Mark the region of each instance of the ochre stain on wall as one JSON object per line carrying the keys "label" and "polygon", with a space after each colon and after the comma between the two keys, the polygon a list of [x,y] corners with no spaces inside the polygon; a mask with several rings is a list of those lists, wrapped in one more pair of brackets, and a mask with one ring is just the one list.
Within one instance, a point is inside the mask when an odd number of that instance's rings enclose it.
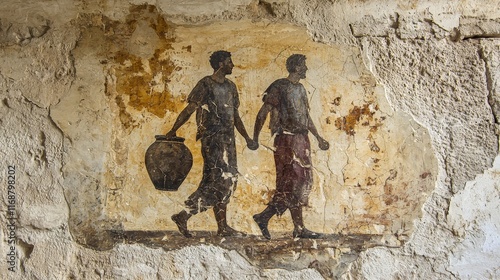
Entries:
{"label": "ochre stain on wall", "polygon": [[[99,49],[103,58],[100,62],[103,67],[103,71],[108,73],[112,78],[106,81],[106,94],[115,104],[119,112],[119,118],[124,128],[128,129],[139,126],[140,122],[132,110],[149,112],[162,119],[168,111],[178,112],[184,104],[170,93],[168,87],[172,73],[181,69],[172,61],[168,51],[172,49],[172,45],[175,41],[175,25],[170,23],[160,14],[155,6],[149,5],[132,5],[129,10],[129,14],[123,22],[114,20],[102,15],[90,14],[83,14],[73,23],[82,27],[83,37],[99,38],[92,47]],[[185,46],[184,51],[191,52],[191,46]]]}
{"label": "ochre stain on wall", "polygon": [[372,117],[378,109],[378,105],[370,106],[373,104],[365,104],[362,106],[355,106],[349,110],[349,114],[345,116],[340,117],[335,120],[335,125],[337,129],[342,130],[348,135],[355,135],[356,127],[361,121],[361,125],[366,126],[370,126],[372,131],[376,131],[377,127],[381,125],[381,121]]}
{"label": "ochre stain on wall", "polygon": [[[132,8],[126,22],[122,24],[127,26],[117,29],[127,31],[123,34],[115,34],[115,36],[121,36],[120,40],[142,40],[142,44],[155,44],[147,47],[154,50],[154,54],[148,54],[143,52],[133,53],[127,48],[128,43],[118,45],[119,49],[113,53],[111,57],[116,65],[113,67],[116,78],[116,90],[118,94],[128,96],[128,100],[127,105],[139,111],[145,110],[159,117],[163,117],[167,111],[177,111],[177,103],[171,96],[166,85],[170,82],[169,78],[174,70],[180,70],[180,68],[175,66],[166,52],[166,50],[172,49],[172,43],[176,40],[173,36],[173,25],[169,25],[163,17],[159,14],[154,6],[140,5]],[[134,38],[134,32],[142,32],[146,28],[150,28],[158,38]],[[125,128],[131,126],[130,119],[123,119]],[[143,26],[138,23],[148,23]],[[153,33],[145,33],[151,36]],[[126,114],[124,111],[120,114]]]}
{"label": "ochre stain on wall", "polygon": [[[164,84],[170,82],[168,78],[175,68],[172,62],[165,58],[161,58],[162,50],[158,49],[153,57],[146,60],[132,54],[121,51],[117,52],[114,58],[118,64],[115,69],[115,73],[117,77],[116,89],[119,94],[128,95],[129,99],[127,105],[139,111],[144,109],[159,117],[163,117],[168,110],[177,112],[176,101],[169,97],[170,94]],[[159,86],[160,90],[155,90],[155,86]],[[125,126],[129,125],[124,123]]]}

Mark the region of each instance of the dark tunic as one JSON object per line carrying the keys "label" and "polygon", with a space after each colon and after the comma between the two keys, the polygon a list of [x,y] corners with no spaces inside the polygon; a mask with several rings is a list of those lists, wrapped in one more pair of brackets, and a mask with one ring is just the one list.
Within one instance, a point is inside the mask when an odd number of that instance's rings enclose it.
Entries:
{"label": "dark tunic", "polygon": [[185,202],[186,205],[192,214],[204,211],[220,203],[227,204],[236,186],[237,178],[237,164],[235,144],[234,123],[234,112],[239,108],[239,100],[237,90],[235,84],[226,78],[222,84],[217,82],[208,76],[200,80],[188,97],[188,102],[193,102],[198,105],[196,113],[197,128],[197,139],[201,139],[201,150],[204,161],[203,176],[198,188]]}
{"label": "dark tunic", "polygon": [[279,79],[271,84],[266,91],[263,101],[272,106],[271,114],[270,127],[273,134],[276,134],[274,142],[275,147],[274,156],[276,168],[276,191],[269,205],[275,208],[279,216],[289,208],[307,205],[312,185],[312,170],[310,152],[310,143],[308,137],[309,107],[305,88],[299,83],[295,84],[287,79]]}

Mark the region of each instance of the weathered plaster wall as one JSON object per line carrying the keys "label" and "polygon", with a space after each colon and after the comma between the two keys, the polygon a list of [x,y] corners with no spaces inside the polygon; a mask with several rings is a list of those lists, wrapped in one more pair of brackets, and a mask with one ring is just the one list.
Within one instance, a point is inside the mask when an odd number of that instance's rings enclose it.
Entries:
{"label": "weathered plaster wall", "polygon": [[[80,209],[81,213],[72,212],[70,221],[75,219],[74,234],[86,234],[82,221],[93,227],[97,221],[85,210],[104,204],[102,224],[106,229],[145,230],[172,230],[176,228],[169,217],[183,208],[183,201],[196,188],[201,176],[202,160],[195,134],[194,119],[178,133],[188,139],[187,144],[194,153],[194,168],[178,192],[161,192],[154,189],[144,167],[144,152],[154,140],[154,134],[164,134],[172,125],[178,113],[185,105],[185,98],[199,78],[212,72],[206,59],[213,50],[226,49],[232,52],[236,67],[232,76],[240,92],[241,114],[250,132],[261,101],[263,90],[274,80],[285,75],[285,59],[294,52],[309,54],[308,64],[310,69],[306,85],[313,110],[311,114],[321,132],[332,145],[331,151],[323,153],[314,148],[316,182],[307,219],[316,230],[332,233],[408,234],[423,202],[434,186],[437,168],[427,131],[403,114],[395,113],[387,103],[384,92],[364,65],[358,48],[339,45],[330,46],[313,42],[302,28],[265,21],[254,23],[247,21],[216,22],[207,25],[182,27],[167,23],[154,6],[133,6],[125,24],[101,17],[81,17],[79,25],[92,24],[84,29],[73,54],[78,80],[58,104],[52,107],[51,117],[71,142],[66,144],[68,164],[64,166],[66,187],[93,178],[105,185],[104,201],[96,199],[101,193],[95,190],[93,195],[68,189],[71,208]],[[267,129],[261,138],[262,149],[256,153],[245,148],[243,139],[238,138],[240,183],[231,205],[231,222],[247,232],[260,232],[250,217],[263,208],[274,188],[274,169],[271,150],[272,138]],[[209,213],[193,218],[192,229],[216,229]],[[290,219],[281,219],[271,230],[291,227]],[[108,25],[105,30],[99,29],[100,24]],[[404,163],[412,158],[412,165]]]}
{"label": "weathered plaster wall", "polygon": [[[114,279],[173,279],[270,278],[317,279],[338,277],[348,279],[440,278],[499,278],[499,221],[495,214],[499,204],[498,112],[499,104],[500,2],[491,0],[479,5],[472,1],[444,1],[432,4],[426,1],[272,1],[242,1],[185,1],[161,3],[94,1],[38,2],[6,1],[0,14],[1,139],[2,169],[16,165],[16,205],[19,264],[16,273],[9,272],[7,262],[1,262],[1,279]],[[337,275],[322,266],[289,265],[288,270],[252,265],[244,255],[212,245],[200,245],[168,251],[136,244],[111,244],[105,230],[173,230],[168,217],[177,210],[200,178],[190,177],[179,193],[159,193],[152,188],[143,169],[142,154],[154,135],[167,131],[194,82],[211,71],[205,61],[211,51],[221,48],[232,51],[236,67],[232,76],[241,94],[243,120],[250,131],[262,91],[271,81],[284,75],[283,61],[289,53],[303,52],[308,56],[309,76],[305,85],[310,93],[314,121],[333,146],[329,152],[315,152],[316,182],[306,219],[314,229],[330,233],[352,234],[359,233],[386,234],[387,245],[400,245],[397,237],[404,233],[410,238],[399,248],[378,247],[366,250]],[[273,176],[261,161],[272,162],[269,151],[250,152],[241,145],[239,149],[240,183],[231,205],[232,224],[250,233],[259,233],[249,218],[263,207]],[[7,178],[2,175],[2,256],[8,253]],[[193,121],[181,130],[195,154],[194,174],[199,174],[201,160],[194,137]],[[215,229],[213,224],[204,225],[209,213],[189,225],[197,229]],[[271,229],[289,229],[291,223],[284,218],[271,225]],[[84,246],[94,246],[109,250],[98,251]]]}

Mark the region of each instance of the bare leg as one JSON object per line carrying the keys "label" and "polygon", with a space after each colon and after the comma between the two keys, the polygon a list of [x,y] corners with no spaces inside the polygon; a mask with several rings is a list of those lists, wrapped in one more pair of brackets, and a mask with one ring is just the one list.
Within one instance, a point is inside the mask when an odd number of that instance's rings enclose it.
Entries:
{"label": "bare leg", "polygon": [[256,222],[260,229],[264,237],[269,240],[271,239],[271,236],[267,228],[269,220],[276,214],[276,210],[272,207],[269,206],[260,213],[253,216],[254,221]]}
{"label": "bare leg", "polygon": [[192,237],[192,234],[188,231],[187,227],[187,223],[188,219],[193,215],[184,210],[174,215],[171,218],[176,224],[180,232],[186,237]]}
{"label": "bare leg", "polygon": [[296,207],[292,208],[289,208],[292,218],[294,225],[293,237],[296,238],[305,238],[316,239],[321,238],[324,236],[322,234],[310,231],[311,230],[306,229],[303,223],[302,207]]}
{"label": "bare leg", "polygon": [[218,228],[217,235],[220,236],[246,236],[246,234],[242,232],[236,230],[230,227],[227,223],[226,211],[227,209],[227,204],[219,204],[212,208],[213,209]]}

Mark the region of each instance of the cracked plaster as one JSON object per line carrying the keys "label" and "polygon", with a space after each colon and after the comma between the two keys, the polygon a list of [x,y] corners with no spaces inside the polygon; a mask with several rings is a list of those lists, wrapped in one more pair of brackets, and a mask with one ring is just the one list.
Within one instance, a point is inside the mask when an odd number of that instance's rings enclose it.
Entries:
{"label": "cracked plaster", "polygon": [[[498,150],[497,127],[498,43],[494,21],[484,29],[484,20],[498,18],[495,1],[479,6],[470,1],[461,1],[459,6],[447,1],[430,6],[424,2],[398,3],[353,1],[349,3],[277,1],[268,5],[267,15],[306,27],[311,38],[330,44],[359,46],[366,63],[389,102],[387,111],[404,112],[416,120],[415,126],[428,129],[439,172],[435,181],[435,189],[422,208],[422,217],[415,221],[413,234],[402,248],[392,249],[381,247],[367,250],[347,268],[343,279],[383,279],[401,277],[445,279],[478,277],[493,278],[498,276],[498,265],[487,261],[497,258],[493,250],[499,222],[488,214],[498,203],[498,165],[469,183],[465,183],[490,167]],[[250,279],[269,277],[316,279],[330,275],[319,268],[296,271],[278,269],[264,270],[248,265],[240,257],[214,246],[193,246],[189,255],[203,254],[232,261],[232,267],[224,266],[225,261],[205,263],[200,256],[200,267],[182,257],[183,251],[164,252],[139,245],[118,245],[114,249],[102,252],[84,248],[77,243],[87,243],[69,230],[82,222],[100,226],[123,225],[122,221],[109,219],[109,210],[94,202],[107,200],[107,191],[101,182],[124,182],[95,176],[110,170],[118,172],[118,176],[126,176],[120,168],[109,168],[105,162],[127,159],[119,129],[113,123],[131,120],[122,107],[128,100],[117,100],[109,106],[110,96],[114,97],[116,80],[111,67],[102,66],[100,48],[93,48],[95,36],[79,49],[76,42],[84,44],[86,33],[75,29],[75,24],[65,25],[69,20],[78,18],[77,11],[97,12],[93,19],[100,25],[99,13],[110,15],[113,20],[123,18],[128,12],[128,7],[111,6],[105,1],[82,1],[72,7],[35,2],[26,4],[23,9],[15,9],[17,1],[8,1],[2,14],[2,27],[10,21],[19,30],[30,30],[30,26],[42,26],[26,34],[27,41],[16,39],[15,33],[3,33],[1,53],[2,93],[1,97],[2,158],[13,160],[20,169],[18,210],[19,216],[18,247],[22,268],[17,276],[8,273],[3,262],[1,268],[2,279],[17,278],[117,278],[137,275],[165,278],[188,278],[195,275],[216,279],[236,273]],[[248,7],[219,3],[227,12],[211,12],[202,16],[171,15],[175,22],[194,20],[204,24],[218,17],[240,19],[248,12],[250,18],[261,10],[254,0]],[[318,173],[317,184],[326,180],[321,174],[331,174],[334,181],[341,183],[346,179],[333,171],[345,169],[348,153],[337,153],[343,164],[327,161],[324,171]],[[350,33],[354,26],[367,26],[365,15],[370,15],[388,31],[380,33]],[[13,18],[27,12],[45,15],[33,17],[35,23],[20,23]],[[390,22],[401,15],[415,23],[394,27]],[[359,143],[354,142],[347,146],[356,151],[353,159],[360,160]],[[444,29],[438,32],[425,22],[434,22]],[[423,71],[411,71],[414,64],[425,64]],[[467,18],[467,25],[457,25],[457,18]],[[78,205],[95,205],[84,209],[72,207],[76,200]],[[471,208],[481,204],[486,206],[471,214]],[[82,131],[68,130],[68,126],[83,127]],[[176,256],[175,267],[165,265]],[[471,266],[472,261],[480,261],[483,266]],[[61,108],[74,108],[76,103],[78,109],[65,111]],[[40,95],[36,89],[36,83],[41,85]],[[339,13],[343,16],[331,17],[327,15]],[[87,117],[88,110],[93,111],[92,118]],[[75,141],[86,137],[93,140]],[[438,96],[430,95],[436,92],[444,93]],[[201,268],[190,271],[189,266]],[[69,122],[58,121],[67,117]],[[95,96],[95,92],[108,93]]]}

